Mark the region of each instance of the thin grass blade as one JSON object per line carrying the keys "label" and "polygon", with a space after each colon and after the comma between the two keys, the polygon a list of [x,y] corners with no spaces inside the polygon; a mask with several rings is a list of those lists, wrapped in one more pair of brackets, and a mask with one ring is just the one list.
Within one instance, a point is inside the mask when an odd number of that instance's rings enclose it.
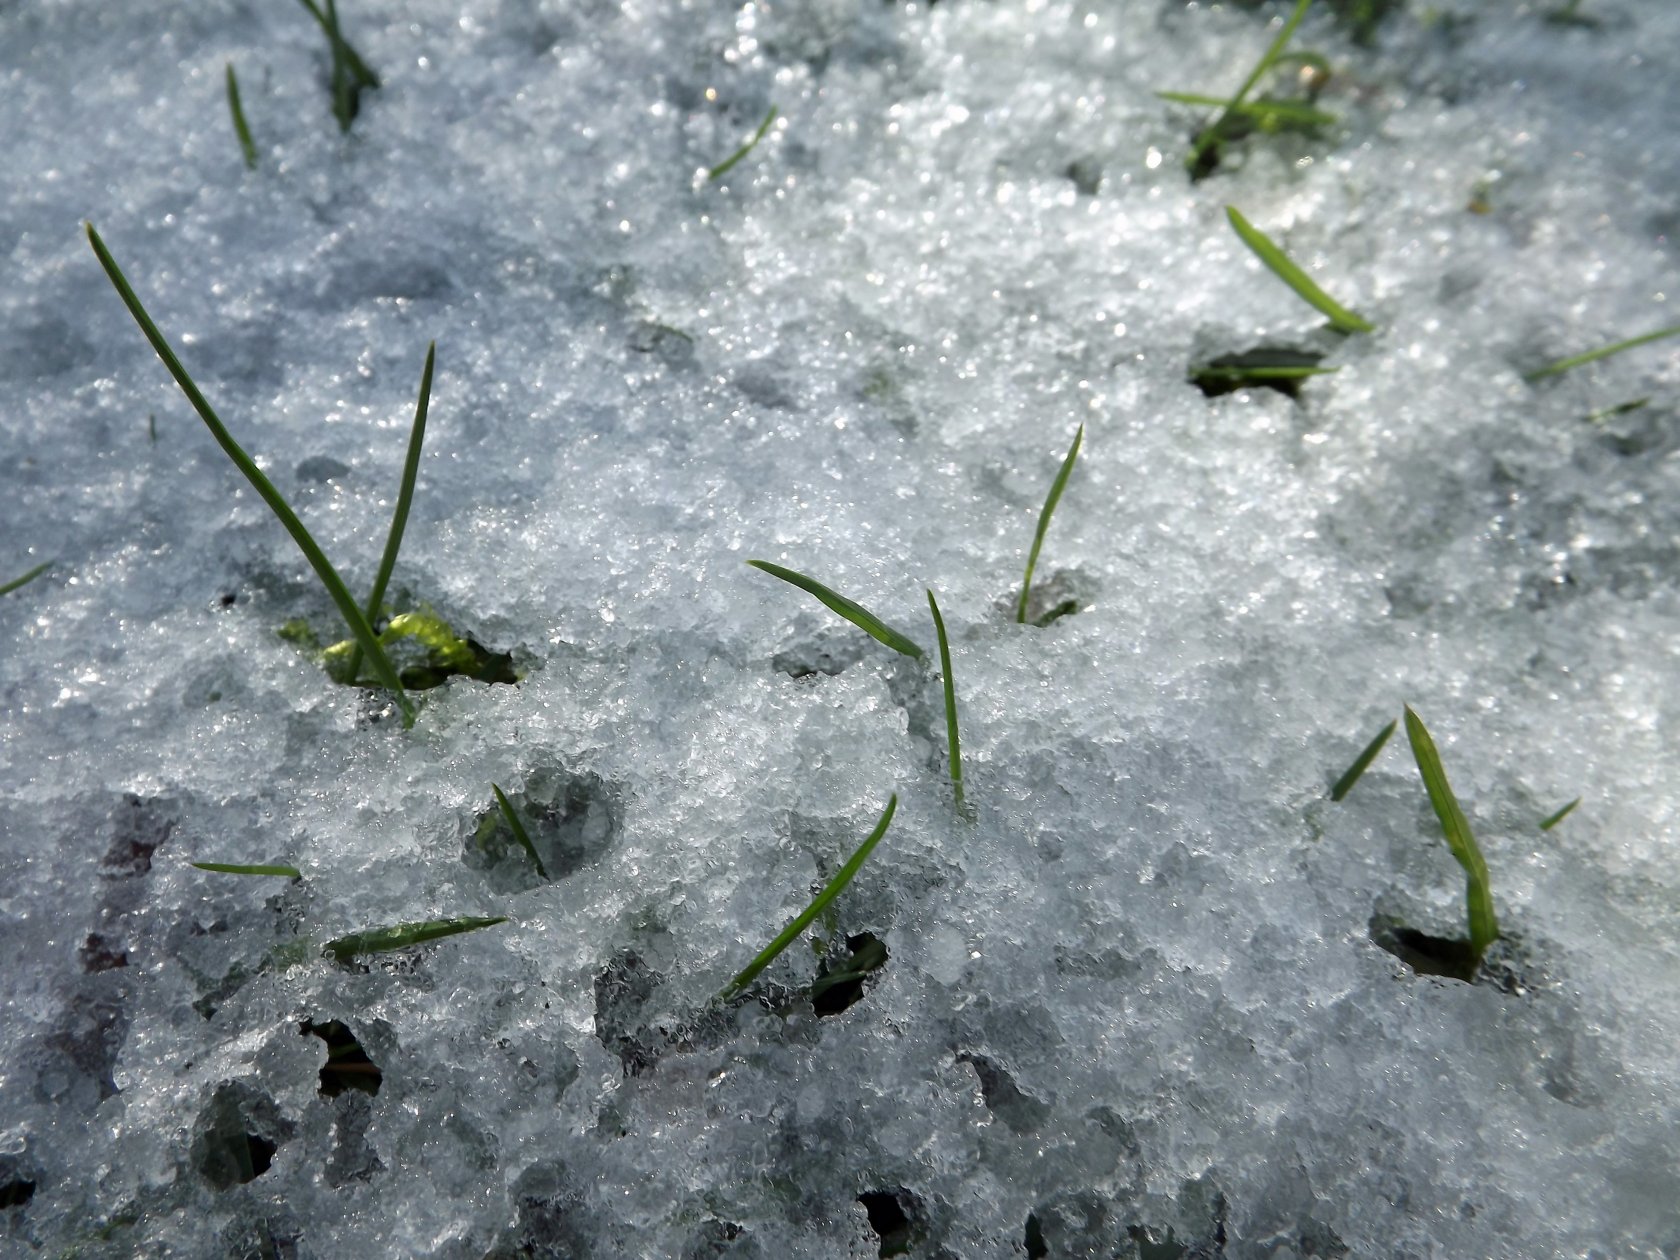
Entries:
{"label": "thin grass blade", "polygon": [[886,832],[896,809],[897,799],[896,793],[891,796],[883,813],[871,833],[804,911],[798,916],[744,969],[717,996],[717,1001],[727,1001],[737,996],[818,917],[849,883]]}
{"label": "thin grass blade", "polygon": [[778,115],[778,106],[772,105],[753,136],[735,152],[721,163],[709,170],[707,178],[709,182],[714,182],[721,178],[753,151],[774,123]]}
{"label": "thin grass blade", "polygon": [[524,848],[540,876],[546,881],[549,877],[528,833],[508,799],[498,785],[492,783],[492,787],[497,803],[517,842]]}
{"label": "thin grass blade", "polygon": [[1343,774],[1336,780],[1331,790],[1331,801],[1339,802],[1345,797],[1380,752],[1399,724],[1397,719],[1387,724],[1367,745]]}
{"label": "thin grass blade", "polygon": [[1583,798],[1577,797],[1543,820],[1539,824],[1539,829],[1544,832],[1549,832],[1573,812],[1582,802]]}
{"label": "thin grass blade", "polygon": [[[1333,125],[1339,120],[1336,115],[1299,101],[1281,100],[1263,97],[1252,101],[1244,101],[1231,109],[1232,115],[1250,118],[1257,126],[1286,125],[1303,128],[1321,127]],[[1201,94],[1169,91],[1156,91],[1156,97],[1175,103],[1202,107],[1225,108],[1228,103],[1225,99]]]}
{"label": "thin grass blade", "polygon": [[1408,738],[1433,809],[1441,823],[1451,851],[1466,873],[1468,919],[1471,949],[1477,961],[1499,936],[1485,861],[1464,814],[1451,788],[1435,745],[1427,729],[1408,704],[1404,713]]}
{"label": "thin grass blade", "polygon": [[1193,142],[1187,164],[1193,171],[1199,169],[1208,150],[1217,143],[1222,128],[1233,112],[1239,109],[1249,93],[1278,59],[1305,15],[1312,0],[1298,0],[1295,8],[1274,40],[1246,79],[1224,106],[1219,115],[1199,133]]}
{"label": "thin grass blade", "polygon": [[[382,560],[365,608],[365,616],[371,626],[377,620],[401,545],[417,481],[434,373],[435,341],[428,346],[421,380],[415,416],[411,430],[401,484]],[[347,671],[352,683],[360,672],[362,653],[358,644],[353,650]]]}
{"label": "thin grass blade", "polygon": [[281,494],[229,432],[151,318],[92,224],[84,225],[91,245],[106,273],[141,330],[214,438],[279,520],[301,550],[371,662],[381,683],[390,691],[400,707],[405,729],[412,726],[415,713],[397,674],[366,619],[337,572]]}
{"label": "thin grass blade", "polygon": [[254,170],[258,165],[258,153],[243,110],[236,73],[232,61],[226,63],[225,82],[228,105],[232,122],[247,168]]}
{"label": "thin grass blade", "polygon": [[949,769],[957,812],[966,815],[959,738],[957,706],[948,640],[945,626],[933,592],[929,589],[927,593],[929,605],[936,631],[940,659],[948,737]]}
{"label": "thin grass blade", "polygon": [[1326,293],[1264,233],[1257,229],[1233,206],[1226,206],[1227,215],[1233,229],[1258,258],[1304,300],[1328,317],[1333,327],[1344,333],[1374,332],[1374,325],[1341,305]]}
{"label": "thin grass blade", "polygon": [[753,559],[747,563],[810,594],[839,615],[894,650],[916,659],[922,659],[926,654],[920,646],[857,603],[840,595],[806,575],[770,562]]}
{"label": "thin grass blade", "polygon": [[285,865],[268,865],[234,864],[196,861],[189,864],[193,867],[208,872],[252,876],[284,877],[291,879],[302,879],[301,872],[293,867]]}
{"label": "thin grass blade", "polygon": [[1017,623],[1026,624],[1032,578],[1051,519],[1069,479],[1082,444],[1084,425],[1080,424],[1070,449],[1060,468],[1041,511],[1027,563],[1022,588],[1017,607]]}
{"label": "thin grass blade", "polygon": [[31,569],[22,575],[5,583],[0,586],[0,596],[8,594],[19,589],[44,574],[51,568],[55,561],[49,560]]}
{"label": "thin grass blade", "polygon": [[1600,360],[1655,341],[1680,335],[1680,325],[1673,325],[1558,361],[1527,374],[1524,379],[1531,382],[1566,372],[1580,366]]}
{"label": "thin grass blade", "polygon": [[508,921],[506,916],[491,917],[465,917],[405,923],[353,933],[327,942],[322,951],[341,961],[362,954],[393,951],[436,939],[490,927]]}

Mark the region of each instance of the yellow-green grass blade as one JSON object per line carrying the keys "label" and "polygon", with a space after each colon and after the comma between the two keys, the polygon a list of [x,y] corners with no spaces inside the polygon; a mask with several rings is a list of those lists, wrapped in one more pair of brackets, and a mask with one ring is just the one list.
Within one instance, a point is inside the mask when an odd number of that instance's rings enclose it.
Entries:
{"label": "yellow-green grass blade", "polygon": [[195,862],[190,863],[194,868],[209,872],[251,876],[283,877],[291,879],[302,879],[301,872],[294,867],[283,865],[234,864],[213,862]]}
{"label": "yellow-green grass blade", "polygon": [[0,596],[8,594],[19,589],[47,572],[55,562],[50,560],[34,567],[20,576],[7,582],[0,586]]}
{"label": "yellow-green grass blade", "polygon": [[818,917],[849,883],[886,832],[897,807],[897,793],[891,795],[888,804],[872,832],[804,911],[793,920],[769,945],[718,994],[716,1000],[727,1001],[737,996]]}
{"label": "yellow-green grass blade", "polygon": [[498,785],[492,783],[492,787],[499,809],[517,841],[527,853],[540,876],[545,880],[549,878],[545,868],[528,833],[508,799]]}
{"label": "yellow-green grass blade", "polygon": [[1040,515],[1026,566],[1022,589],[1017,606],[1017,623],[1026,624],[1032,578],[1051,519],[1069,479],[1081,447],[1084,427],[1081,423],[1074,440],[1054,480]]}
{"label": "yellow-green grass blade", "polygon": [[1332,326],[1343,333],[1372,332],[1375,326],[1337,302],[1326,293],[1264,233],[1257,229],[1233,206],[1226,206],[1228,219],[1236,233],[1264,264],[1304,300],[1329,318]]}
{"label": "yellow-green grass blade", "polygon": [[[1264,97],[1242,102],[1231,109],[1233,115],[1249,118],[1262,129],[1286,126],[1305,128],[1329,126],[1338,122],[1338,116],[1302,102]],[[1158,91],[1156,97],[1175,103],[1203,107],[1224,108],[1229,103],[1223,98],[1188,92]]]}
{"label": "yellow-green grass blade", "polygon": [[232,62],[226,63],[225,82],[227,101],[232,122],[247,168],[255,170],[258,165],[258,153],[243,110],[236,73]]}
{"label": "yellow-green grass blade", "polygon": [[1572,813],[1582,802],[1583,797],[1577,797],[1547,817],[1539,823],[1539,829],[1544,832],[1550,831]]}
{"label": "yellow-green grass blade", "polygon": [[1387,724],[1360,753],[1344,773],[1336,780],[1331,790],[1331,801],[1339,802],[1345,797],[1380,752],[1399,724],[1397,719]]}
{"label": "yellow-green grass blade", "polygon": [[1263,56],[1214,120],[1199,133],[1193,142],[1187,165],[1194,171],[1199,168],[1208,150],[1218,142],[1221,129],[1233,112],[1239,109],[1250,92],[1278,59],[1305,15],[1312,0],[1298,0],[1295,9]]}
{"label": "yellow-green grass blade", "polygon": [[960,748],[957,707],[949,646],[946,628],[933,592],[930,588],[927,592],[929,605],[936,631],[941,668],[948,739],[948,751],[949,769],[956,808],[959,814],[966,814]]}
{"label": "yellow-green grass blade", "polygon": [[1652,342],[1680,335],[1680,325],[1673,325],[1560,360],[1527,374],[1524,379],[1531,382],[1569,371],[1577,367],[1610,357]]}
{"label": "yellow-green grass blade", "polygon": [[779,111],[777,106],[772,105],[752,137],[736,151],[722,162],[710,169],[707,177],[709,182],[714,182],[720,179],[750,154],[763,138],[774,123]]}
{"label": "yellow-green grass blade", "polygon": [[1465,816],[1450,786],[1437,749],[1428,731],[1413,709],[1407,704],[1404,715],[1408,738],[1433,809],[1439,819],[1453,855],[1466,872],[1466,893],[1471,951],[1477,960],[1499,936],[1485,861]]}
{"label": "yellow-green grass blade", "polygon": [[89,241],[105,272],[137,324],[214,438],[286,529],[309,562],[374,667],[380,682],[392,693],[402,711],[404,728],[413,726],[414,711],[398,675],[375,636],[367,620],[333,566],[282,495],[228,431],[143,306],[116,261],[91,223],[85,225]]}
{"label": "yellow-green grass blade", "polygon": [[926,654],[919,645],[860,605],[801,573],[767,561],[752,559],[747,563],[810,594],[839,615],[894,650],[916,659],[922,659]]}
{"label": "yellow-green grass blade", "polygon": [[327,942],[322,951],[341,961],[362,954],[393,951],[440,938],[490,927],[508,921],[506,916],[490,917],[464,917],[405,923],[357,932]]}

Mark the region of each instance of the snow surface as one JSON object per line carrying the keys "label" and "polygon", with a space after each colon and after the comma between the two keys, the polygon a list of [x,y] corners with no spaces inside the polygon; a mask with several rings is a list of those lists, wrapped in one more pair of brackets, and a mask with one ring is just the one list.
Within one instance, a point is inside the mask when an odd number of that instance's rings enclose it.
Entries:
{"label": "snow surface", "polygon": [[[874,1256],[907,1239],[912,1256],[1651,1257],[1680,1255],[1680,891],[1674,848],[1680,672],[1680,350],[1664,342],[1534,385],[1524,370],[1677,320],[1680,7],[1658,0],[1585,0],[1596,27],[1548,23],[1545,4],[1412,1],[1360,47],[1326,9],[1295,40],[1332,58],[1330,136],[1251,138],[1213,178],[1192,184],[1181,159],[1205,112],[1161,102],[1157,89],[1230,92],[1278,28],[1278,6],[1052,2],[341,0],[346,33],[384,80],[344,138],[328,109],[326,41],[300,5],[229,0],[17,0],[1,5],[0,581],[51,558],[51,573],[0,601],[0,1250],[54,1256]],[[81,221],[94,222],[210,396],[360,592],[381,555],[426,343],[439,357],[424,469],[394,592],[516,660],[517,687],[456,680],[428,693],[411,732],[276,633],[295,616],[336,638],[332,608],[294,546],[217,448],[130,321],[86,245]],[[1377,914],[1444,936],[1462,931],[1463,886],[1400,737],[1340,806],[1325,788],[1404,701],[1424,714],[1484,847],[1507,937],[1479,984],[1418,976],[1372,940]],[[891,955],[850,1009],[821,1018],[801,995],[819,960],[801,943],[740,1003],[709,1002],[856,846],[896,790],[898,817],[821,934],[880,936]],[[931,645],[924,586],[950,625],[974,824],[954,816],[933,678],[743,561],[757,556],[809,571]],[[1321,349],[1335,367],[1292,400],[1264,388],[1209,399],[1185,380],[1191,362],[1260,345]],[[1039,576],[1082,608],[1041,630],[1008,615],[1042,499],[1079,422],[1087,443],[1049,535]],[[1234,203],[1379,330],[1337,339],[1229,231]],[[345,966],[319,957],[325,939],[399,920],[499,913],[505,925]],[[321,1093],[327,1041],[299,1030],[338,1020],[384,1074],[378,1092]],[[549,881],[492,830],[492,781],[540,823]],[[225,62],[237,66],[261,166],[242,167],[222,94]],[[299,883],[201,873],[189,860],[296,864]],[[718,183],[704,179],[775,104],[781,115],[758,149]],[[1577,794],[1585,803],[1551,833],[1535,823]]]}

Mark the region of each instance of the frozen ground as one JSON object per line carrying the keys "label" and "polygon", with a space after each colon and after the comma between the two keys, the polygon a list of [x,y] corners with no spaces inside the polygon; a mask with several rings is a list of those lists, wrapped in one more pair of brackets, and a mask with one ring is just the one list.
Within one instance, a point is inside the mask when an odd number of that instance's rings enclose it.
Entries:
{"label": "frozen ground", "polygon": [[[1593,27],[1544,21],[1545,4],[1411,0],[1362,44],[1320,4],[1295,41],[1331,58],[1329,134],[1254,136],[1198,184],[1181,165],[1200,112],[1153,93],[1232,90],[1282,21],[1277,5],[987,3],[341,0],[347,34],[385,81],[342,138],[328,108],[326,41],[302,7],[277,0],[12,0],[1,4],[0,581],[50,558],[50,574],[0,600],[0,1251],[41,1256],[795,1256],[1454,1257],[1680,1255],[1680,885],[1675,859],[1680,633],[1680,352],[1664,342],[1534,385],[1525,369],[1672,322],[1680,228],[1680,8],[1659,0],[1585,0]],[[277,634],[294,617],[338,638],[326,596],[147,349],[86,246],[93,220],[236,433],[259,455],[358,592],[378,564],[426,342],[440,354],[426,458],[395,593],[515,660],[517,687],[455,679],[428,693],[412,731]],[[1340,806],[1325,787],[1405,700],[1425,715],[1486,851],[1507,940],[1479,984],[1419,976],[1373,941],[1374,917],[1457,934],[1464,888],[1400,739]],[[890,955],[848,1010],[820,1016],[806,993],[819,959],[802,943],[733,1007],[707,1003],[857,844],[895,790],[899,816],[823,935],[880,938]],[[952,634],[975,824],[953,816],[936,688],[920,670],[742,561],[756,556],[808,570],[931,644],[923,587],[936,588]],[[1191,363],[1264,345],[1323,351],[1336,367],[1290,399],[1266,388],[1209,398],[1186,381]],[[1081,610],[1039,630],[1007,616],[1042,497],[1080,421],[1088,434],[1039,571]],[[1232,202],[1379,328],[1342,340],[1246,252],[1225,223]],[[326,938],[397,920],[497,913],[503,926],[344,966],[319,957]],[[492,827],[492,781],[533,819],[549,880]],[[244,170],[222,98],[225,62],[237,66],[261,165]],[[300,883],[202,873],[189,860],[294,863]],[[776,104],[780,121],[725,181],[702,178]],[[321,1070],[352,1037],[383,1076],[351,1072]],[[1551,833],[1535,823],[1577,794],[1584,804]]]}

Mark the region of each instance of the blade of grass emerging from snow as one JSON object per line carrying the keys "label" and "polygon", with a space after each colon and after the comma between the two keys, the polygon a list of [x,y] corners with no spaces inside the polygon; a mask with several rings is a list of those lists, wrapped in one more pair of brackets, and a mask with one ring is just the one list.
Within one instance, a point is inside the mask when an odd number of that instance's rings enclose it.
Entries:
{"label": "blade of grass emerging from snow", "polygon": [[1399,720],[1392,720],[1375,736],[1333,786],[1331,790],[1331,801],[1339,802],[1344,798],[1380,752],[1397,727]]}
{"label": "blade of grass emerging from snow", "polygon": [[285,499],[231,435],[146,311],[91,222],[85,225],[90,243],[109,279],[151,345],[221,447],[287,530],[310,564],[370,660],[381,683],[392,693],[402,711],[404,728],[413,726],[414,712],[397,673],[381,647],[368,622],[330,562]]}
{"label": "blade of grass emerging from snow", "polygon": [[1469,943],[1475,959],[1479,961],[1486,950],[1499,936],[1485,861],[1464,814],[1450,786],[1434,742],[1417,714],[1407,704],[1404,714],[1408,738],[1432,806],[1440,822],[1453,855],[1466,872]]}
{"label": "blade of grass emerging from snow", "polygon": [[294,867],[283,865],[256,865],[209,862],[190,862],[191,867],[208,872],[252,876],[285,877],[291,879],[302,879],[301,873]]}
{"label": "blade of grass emerging from snow", "polygon": [[[1302,102],[1263,97],[1252,101],[1245,101],[1229,109],[1232,115],[1249,119],[1260,129],[1270,131],[1289,127],[1304,129],[1333,125],[1339,120],[1336,115]],[[1194,106],[1225,108],[1229,103],[1222,98],[1193,93],[1158,91],[1156,97],[1172,102]]]}
{"label": "blade of grass emerging from snow", "polygon": [[895,651],[916,659],[922,659],[926,654],[920,646],[855,602],[840,595],[807,576],[774,563],[754,559],[747,563],[812,595],[836,613]]}
{"label": "blade of grass emerging from snow", "polygon": [[352,122],[359,112],[360,91],[378,89],[379,79],[343,37],[336,8],[336,0],[326,0],[325,12],[314,0],[299,0],[315,19],[328,39],[331,59],[331,84],[334,114],[343,132],[348,132]]}
{"label": "blade of grass emerging from snow", "polygon": [[1680,335],[1680,325],[1674,325],[1558,361],[1527,374],[1524,379],[1531,382],[1551,376],[1561,374],[1580,366],[1603,359],[1658,340]]}
{"label": "blade of grass emerging from snow", "polygon": [[540,876],[547,881],[549,877],[530,837],[508,799],[498,785],[493,783],[492,787],[497,803],[517,842],[524,848]]}
{"label": "blade of grass emerging from snow", "polygon": [[466,917],[406,923],[354,933],[327,942],[322,950],[343,961],[360,954],[392,951],[440,938],[493,926],[507,921],[506,916],[491,917]]}
{"label": "blade of grass emerging from snow", "polygon": [[852,879],[886,832],[896,809],[897,797],[894,793],[872,832],[804,911],[798,916],[744,969],[718,994],[716,1000],[727,1001],[737,996],[826,909]]}
{"label": "blade of grass emerging from snow", "polygon": [[1226,206],[1227,214],[1232,227],[1258,258],[1304,300],[1329,318],[1332,326],[1342,333],[1371,332],[1375,327],[1362,317],[1340,305],[1326,293],[1265,234],[1255,227],[1233,206]]}
{"label": "blade of grass emerging from snow", "polygon": [[1560,823],[1581,804],[1583,798],[1577,797],[1539,823],[1539,829],[1544,832],[1550,831]]}
{"label": "blade of grass emerging from snow", "polygon": [[0,597],[17,590],[39,577],[50,569],[54,562],[49,560],[31,569],[22,575],[0,586]]}
{"label": "blade of grass emerging from snow", "polygon": [[1210,150],[1219,143],[1223,128],[1234,112],[1240,109],[1247,96],[1281,56],[1310,5],[1311,0],[1299,0],[1294,10],[1273,42],[1248,76],[1211,123],[1200,132],[1193,142],[1186,164],[1193,172],[1204,171],[1204,161]]}
{"label": "blade of grass emerging from snow", "polygon": [[1026,624],[1032,578],[1051,519],[1073,469],[1081,446],[1083,435],[1083,423],[1078,428],[1072,445],[1053,483],[1041,512],[1026,567],[1022,590],[1017,605],[1017,623]]}
{"label": "blade of grass emerging from snow", "polygon": [[[379,569],[365,608],[365,616],[371,626],[377,620],[401,544],[414,493],[420,461],[434,372],[435,346],[435,342],[429,344],[420,385],[415,416],[411,431],[402,480],[390,529]],[[357,645],[353,650],[347,669],[348,676],[353,683],[361,669],[362,649]]]}
{"label": "blade of grass emerging from snow", "polygon": [[940,659],[948,737],[949,769],[953,790],[957,813],[966,815],[959,738],[957,706],[948,640],[945,626],[933,592],[928,588],[927,596],[936,632]]}
{"label": "blade of grass emerging from snow", "polygon": [[258,154],[243,111],[236,74],[232,62],[227,62],[225,75],[226,95],[233,126],[247,167],[254,170],[258,165]]}
{"label": "blade of grass emerging from snow", "polygon": [[715,182],[726,174],[736,165],[749,155],[770,129],[778,115],[778,106],[772,105],[753,136],[735,152],[721,163],[709,170],[707,177],[708,181]]}

